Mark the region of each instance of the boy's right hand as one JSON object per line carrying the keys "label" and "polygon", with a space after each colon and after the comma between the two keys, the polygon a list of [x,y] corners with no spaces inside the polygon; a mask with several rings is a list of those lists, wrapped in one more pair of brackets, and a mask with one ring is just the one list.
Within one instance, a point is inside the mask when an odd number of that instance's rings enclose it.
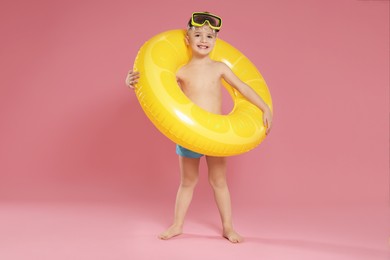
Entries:
{"label": "boy's right hand", "polygon": [[138,83],[139,76],[139,72],[135,72],[132,70],[130,70],[127,75],[125,82],[126,85],[131,88],[134,89],[135,84]]}

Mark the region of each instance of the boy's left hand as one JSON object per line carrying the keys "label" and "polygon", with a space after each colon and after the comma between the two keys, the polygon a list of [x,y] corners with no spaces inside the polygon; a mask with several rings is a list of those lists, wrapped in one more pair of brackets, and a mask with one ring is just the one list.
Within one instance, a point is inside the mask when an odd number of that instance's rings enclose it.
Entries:
{"label": "boy's left hand", "polygon": [[266,109],[268,110],[264,111],[263,116],[263,123],[266,128],[266,135],[268,135],[272,127],[272,120],[273,116],[271,111],[270,109]]}

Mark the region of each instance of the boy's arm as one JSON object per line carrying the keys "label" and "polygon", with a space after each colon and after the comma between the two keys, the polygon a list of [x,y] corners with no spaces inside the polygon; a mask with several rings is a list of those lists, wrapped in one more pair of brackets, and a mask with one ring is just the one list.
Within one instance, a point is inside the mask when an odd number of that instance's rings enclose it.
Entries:
{"label": "boy's arm", "polygon": [[226,64],[222,63],[222,76],[224,80],[236,89],[246,98],[253,104],[260,108],[263,112],[263,122],[267,129],[265,134],[268,134],[271,128],[272,124],[272,113],[269,107],[259,95],[249,86],[239,79],[229,67]]}

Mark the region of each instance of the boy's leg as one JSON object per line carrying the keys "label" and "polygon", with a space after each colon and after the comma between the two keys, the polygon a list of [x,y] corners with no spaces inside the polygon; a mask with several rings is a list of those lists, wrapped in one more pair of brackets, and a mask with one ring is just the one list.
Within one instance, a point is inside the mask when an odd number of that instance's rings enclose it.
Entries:
{"label": "boy's leg", "polygon": [[184,219],[191,201],[192,199],[194,189],[198,181],[199,171],[199,158],[191,158],[179,156],[179,163],[180,167],[181,181],[177,194],[175,206],[174,221],[171,227],[170,227],[164,232],[159,235],[159,238],[164,239],[168,239],[174,236],[181,234],[184,222]]}
{"label": "boy's leg", "polygon": [[207,161],[209,173],[209,182],[213,189],[215,198],[220,214],[223,227],[223,235],[229,240],[234,243],[241,242],[242,238],[239,234],[235,232],[233,228],[232,217],[231,203],[230,194],[227,183],[226,176],[226,158],[222,157],[218,157],[206,156]]}

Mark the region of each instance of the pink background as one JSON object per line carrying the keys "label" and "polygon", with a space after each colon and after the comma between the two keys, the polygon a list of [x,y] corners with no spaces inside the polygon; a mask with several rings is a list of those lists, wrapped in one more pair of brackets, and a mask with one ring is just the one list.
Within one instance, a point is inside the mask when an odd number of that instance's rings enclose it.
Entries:
{"label": "pink background", "polygon": [[[15,0],[1,3],[0,116],[0,218],[0,248],[0,259],[157,259],[193,259],[261,259],[387,259],[389,251],[389,1],[351,0],[313,1],[309,0],[289,1],[216,0],[186,1],[171,0],[161,1],[88,1]],[[154,237],[170,224],[175,196],[179,180],[177,160],[173,143],[160,134],[142,112],[134,94],[123,83],[141,44],[154,35],[165,30],[184,28],[192,11],[206,10],[218,14],[223,18],[224,26],[219,36],[240,50],[255,63],[268,84],[274,103],[274,127],[269,137],[254,151],[230,158],[228,174],[237,229],[247,238],[247,242],[236,247],[219,238],[219,219],[206,176],[206,168],[203,161],[201,179],[188,215],[188,222],[186,234],[170,241],[159,241]]]}

